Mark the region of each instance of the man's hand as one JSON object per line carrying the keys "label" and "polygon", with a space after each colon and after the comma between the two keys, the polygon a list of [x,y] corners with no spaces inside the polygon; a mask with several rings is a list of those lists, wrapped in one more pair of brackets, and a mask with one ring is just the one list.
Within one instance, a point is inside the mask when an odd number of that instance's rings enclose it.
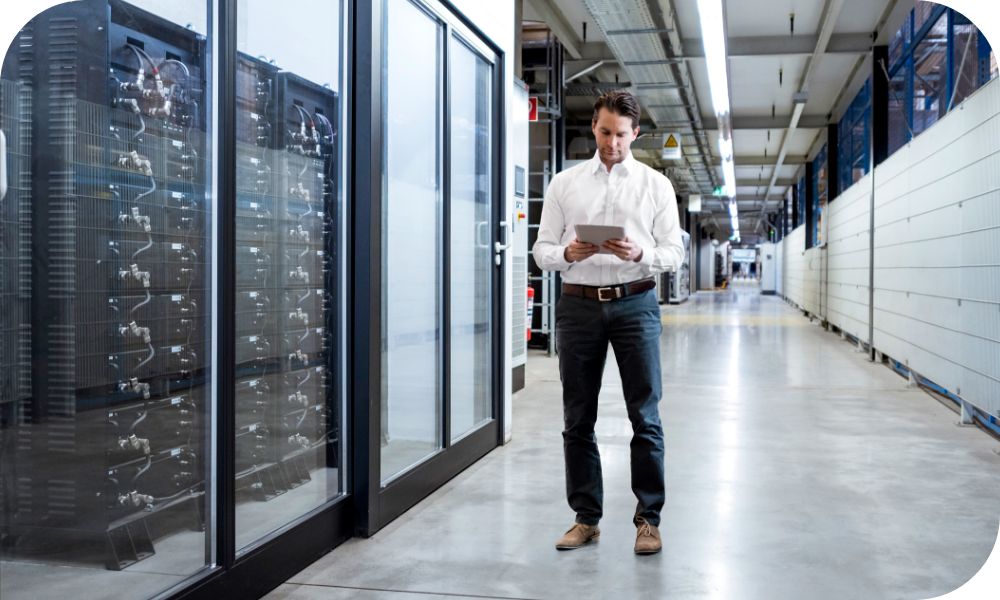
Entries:
{"label": "man's hand", "polygon": [[578,262],[589,258],[598,252],[599,246],[590,243],[580,242],[577,238],[566,247],[564,253],[564,257],[567,262]]}
{"label": "man's hand", "polygon": [[621,260],[628,261],[639,262],[642,256],[642,250],[638,245],[626,238],[620,240],[616,239],[607,240],[603,245],[604,248],[610,251]]}

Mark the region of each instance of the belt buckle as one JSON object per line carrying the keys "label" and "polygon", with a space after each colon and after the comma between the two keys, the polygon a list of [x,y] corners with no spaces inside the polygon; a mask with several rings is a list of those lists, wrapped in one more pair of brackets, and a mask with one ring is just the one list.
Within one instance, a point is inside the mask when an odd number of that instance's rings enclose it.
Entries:
{"label": "belt buckle", "polygon": [[[597,289],[598,300],[601,302],[608,302],[612,300],[616,299],[617,295],[614,294],[616,288],[612,287],[601,287]],[[608,292],[609,297],[605,297],[605,292]]]}

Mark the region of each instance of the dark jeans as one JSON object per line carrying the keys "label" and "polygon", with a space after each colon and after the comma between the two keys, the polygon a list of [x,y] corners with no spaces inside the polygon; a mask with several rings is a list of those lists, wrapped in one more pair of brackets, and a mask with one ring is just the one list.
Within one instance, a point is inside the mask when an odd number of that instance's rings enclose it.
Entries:
{"label": "dark jeans", "polygon": [[658,527],[665,498],[663,433],[658,408],[662,390],[659,343],[662,326],[654,289],[607,303],[563,294],[556,308],[556,330],[563,395],[565,428],[563,432],[568,503],[577,514],[576,521],[594,526],[602,517],[603,488],[601,464],[594,430],[598,409],[598,399],[609,342],[613,347],[620,371],[627,410],[633,431],[631,443],[631,475],[632,489],[638,501],[635,515]]}

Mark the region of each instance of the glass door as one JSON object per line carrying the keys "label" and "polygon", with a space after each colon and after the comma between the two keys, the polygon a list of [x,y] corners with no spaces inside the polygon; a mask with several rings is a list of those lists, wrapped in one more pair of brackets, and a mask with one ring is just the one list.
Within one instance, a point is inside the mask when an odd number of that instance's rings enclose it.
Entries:
{"label": "glass door", "polygon": [[492,186],[493,174],[491,160],[492,64],[454,33],[450,39],[449,91],[450,105],[450,182],[449,257],[450,261],[449,352],[450,441],[454,443],[493,419],[491,378],[493,354],[491,309],[493,305],[494,246],[491,242]]}
{"label": "glass door", "polygon": [[369,530],[377,529],[498,444],[498,365],[502,346],[498,333],[502,263],[499,223],[499,101],[497,97],[498,52],[469,29],[441,4],[412,0],[382,0],[372,31],[379,41],[381,67],[373,77],[373,154],[382,163],[373,167],[378,186],[371,194],[381,200],[374,209],[371,248],[381,256],[373,269],[373,299],[378,302],[370,338],[379,351],[373,356],[370,410],[379,427],[370,431],[371,494]]}
{"label": "glass door", "polygon": [[442,387],[441,382],[443,313],[443,180],[442,91],[443,22],[408,0],[390,0],[385,20],[387,58],[384,65],[386,92],[383,109],[384,145],[382,240],[383,287],[382,292],[382,393],[380,445],[382,482],[388,481],[434,454],[441,448]]}

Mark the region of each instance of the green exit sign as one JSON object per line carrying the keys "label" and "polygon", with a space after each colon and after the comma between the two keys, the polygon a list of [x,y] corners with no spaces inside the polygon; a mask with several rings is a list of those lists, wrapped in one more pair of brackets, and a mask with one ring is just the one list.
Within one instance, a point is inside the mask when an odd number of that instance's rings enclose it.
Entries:
{"label": "green exit sign", "polygon": [[713,189],[713,196],[720,197],[724,195],[723,186],[719,186]]}

